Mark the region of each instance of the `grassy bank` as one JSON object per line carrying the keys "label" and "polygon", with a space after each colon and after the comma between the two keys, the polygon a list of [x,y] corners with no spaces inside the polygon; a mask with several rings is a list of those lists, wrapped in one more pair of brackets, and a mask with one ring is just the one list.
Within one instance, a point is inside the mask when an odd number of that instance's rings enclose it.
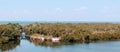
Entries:
{"label": "grassy bank", "polygon": [[27,35],[30,35],[35,33],[42,34],[47,36],[51,36],[52,35],[54,37],[61,37],[61,41],[66,42],[86,42],[90,41],[88,42],[95,41],[100,41],[115,40],[119,40],[120,38],[120,24],[113,24],[107,23],[101,24],[103,23],[96,24],[98,23],[93,23],[87,24],[89,23],[74,24],[66,23],[68,24],[58,23],[37,23],[33,24],[25,25],[24,28]]}

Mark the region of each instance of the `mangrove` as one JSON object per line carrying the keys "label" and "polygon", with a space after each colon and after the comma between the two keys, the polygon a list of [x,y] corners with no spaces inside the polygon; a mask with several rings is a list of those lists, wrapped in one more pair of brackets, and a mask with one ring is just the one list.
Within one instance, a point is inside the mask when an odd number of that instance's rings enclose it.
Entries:
{"label": "mangrove", "polygon": [[37,34],[41,34],[45,36],[60,37],[61,37],[61,40],[59,41],[66,42],[85,42],[100,41],[104,41],[115,40],[119,40],[120,38],[120,24],[104,23],[79,23],[75,24],[71,23],[32,23],[34,24],[24,25],[23,27],[25,30],[26,35],[31,35],[37,33]]}

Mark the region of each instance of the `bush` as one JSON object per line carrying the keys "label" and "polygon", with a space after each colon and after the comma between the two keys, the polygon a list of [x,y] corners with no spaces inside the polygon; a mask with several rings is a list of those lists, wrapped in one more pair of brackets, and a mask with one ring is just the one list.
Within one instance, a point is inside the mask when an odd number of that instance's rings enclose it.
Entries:
{"label": "bush", "polygon": [[80,42],[89,41],[94,41],[109,40],[115,40],[113,39],[117,40],[120,39],[120,32],[119,34],[120,30],[120,24],[116,24],[102,23],[104,24],[100,23],[101,24],[97,23],[99,24],[92,23],[88,24],[88,23],[75,24],[65,23],[67,24],[61,23],[35,23],[37,24],[33,24],[25,25],[24,27],[26,34],[29,35],[36,33],[42,34],[45,35],[52,35],[54,37],[60,37],[62,38],[61,41],[69,41],[67,42],[71,41],[75,42],[73,41],[82,41]]}

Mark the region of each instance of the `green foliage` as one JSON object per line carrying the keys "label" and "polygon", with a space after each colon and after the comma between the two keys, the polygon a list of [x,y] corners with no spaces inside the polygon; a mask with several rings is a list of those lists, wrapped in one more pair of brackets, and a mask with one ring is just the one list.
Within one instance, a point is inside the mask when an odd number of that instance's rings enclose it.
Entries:
{"label": "green foliage", "polygon": [[[61,23],[34,23],[36,24],[31,24],[23,26],[24,30],[25,28],[25,32],[28,36],[29,35],[36,33],[37,33],[50,36],[57,37],[61,37],[61,41],[66,42],[78,42],[76,41],[80,42],[93,41],[113,40],[119,40],[120,38],[120,32],[119,34],[120,30],[120,24],[110,24],[108,23],[104,24],[100,23],[102,24],[89,23],[91,24],[86,23],[74,24],[69,23],[65,24]],[[10,24],[1,24],[0,27],[0,43],[4,41],[1,40],[5,40],[5,42],[9,40],[10,39],[14,39],[16,35],[17,36],[20,36],[20,31],[21,25],[17,24],[13,24],[9,23]]]}
{"label": "green foliage", "polygon": [[1,40],[0,41],[4,40],[5,42],[11,39],[15,39],[15,36],[19,36],[20,38],[20,27],[22,27],[18,24],[14,24],[8,23],[10,24],[1,24],[0,27],[0,35],[1,39],[0,37]]}
{"label": "green foliage", "polygon": [[90,41],[94,41],[109,40],[116,40],[120,39],[120,32],[119,34],[120,30],[120,24],[108,24],[110,23],[102,24],[103,23],[97,24],[93,23],[87,24],[89,23],[74,24],[66,23],[68,24],[58,23],[39,23],[41,24],[37,23],[35,24],[31,24],[24,26],[24,27],[26,34],[30,35],[36,33],[47,35],[51,35],[55,37],[61,37],[61,41],[67,41],[69,42],[74,41],[72,42],[77,41],[82,41],[80,42]]}

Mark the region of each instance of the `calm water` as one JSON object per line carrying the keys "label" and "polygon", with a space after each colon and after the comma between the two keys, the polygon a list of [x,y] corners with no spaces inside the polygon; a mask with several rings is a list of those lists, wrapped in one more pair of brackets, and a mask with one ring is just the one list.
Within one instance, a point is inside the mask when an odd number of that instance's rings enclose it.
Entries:
{"label": "calm water", "polygon": [[[14,47],[11,48],[9,45],[8,47],[10,47],[10,48],[3,51],[7,52],[120,52],[120,41],[117,41],[103,42],[92,43],[86,44],[81,44],[83,43],[75,44],[65,45],[57,46],[53,47],[51,46],[37,45],[27,40],[20,40],[20,41],[16,46],[16,43],[13,43]],[[1,52],[2,52],[2,50],[0,50]]]}
{"label": "calm water", "polygon": [[111,23],[116,24],[120,24],[120,22],[88,22],[76,21],[0,21],[0,24],[4,24],[13,23],[18,23],[22,25],[25,25],[35,23]]}

